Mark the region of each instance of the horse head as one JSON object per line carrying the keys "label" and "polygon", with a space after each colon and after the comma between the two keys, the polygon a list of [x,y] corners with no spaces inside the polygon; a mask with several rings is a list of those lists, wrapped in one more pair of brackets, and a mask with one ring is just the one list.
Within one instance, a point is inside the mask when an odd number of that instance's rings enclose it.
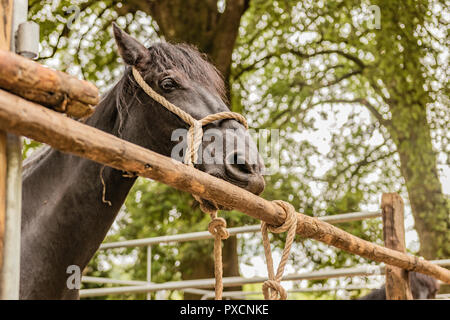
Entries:
{"label": "horse head", "polygon": [[[170,111],[150,96],[143,88],[149,86],[155,93],[157,98],[161,97],[196,121],[212,115],[230,111],[227,105],[224,82],[218,70],[197,50],[190,45],[159,42],[147,47],[113,24],[114,36],[121,56],[127,67],[122,86],[118,90],[122,96],[118,99],[123,119],[120,130],[120,136],[124,139],[143,146],[161,154],[182,160],[189,139],[187,137],[189,126],[180,116]],[[243,123],[232,118],[214,120],[203,126],[203,138],[197,151],[195,167],[207,173],[241,187],[255,194],[260,194],[264,188],[263,170],[264,166],[255,144],[251,138]],[[145,83],[138,85],[137,76]],[[208,201],[208,205],[214,205]]]}

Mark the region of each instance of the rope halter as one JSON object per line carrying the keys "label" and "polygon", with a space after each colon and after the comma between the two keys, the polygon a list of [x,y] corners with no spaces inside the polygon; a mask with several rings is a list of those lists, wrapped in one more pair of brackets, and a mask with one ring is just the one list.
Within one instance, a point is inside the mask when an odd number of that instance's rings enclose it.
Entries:
{"label": "rope halter", "polygon": [[135,80],[148,96],[149,96],[168,110],[176,115],[186,123],[189,127],[187,148],[184,160],[185,164],[192,166],[197,163],[198,157],[198,150],[203,138],[203,126],[204,126],[217,120],[229,119],[233,119],[243,124],[246,129],[248,129],[248,125],[246,119],[241,114],[229,111],[211,114],[199,120],[194,119],[192,116],[170,102],[164,97],[155,91],[146,83],[137,69],[133,67],[132,72]]}

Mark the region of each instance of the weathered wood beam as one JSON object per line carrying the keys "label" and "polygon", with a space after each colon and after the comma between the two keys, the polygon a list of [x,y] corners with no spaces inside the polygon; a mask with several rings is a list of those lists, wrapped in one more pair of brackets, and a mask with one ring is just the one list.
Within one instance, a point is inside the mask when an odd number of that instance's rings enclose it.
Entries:
{"label": "weathered wood beam", "polygon": [[[0,129],[10,131],[16,134],[25,136],[47,144],[59,150],[95,161],[123,171],[133,172],[141,176],[159,181],[180,190],[185,191],[216,202],[229,208],[233,208],[259,220],[263,220],[270,224],[277,225],[282,224],[285,218],[285,213],[279,206],[227,182],[195,169],[169,158],[123,140],[97,129],[88,126],[7,92],[0,90]],[[342,230],[318,219],[298,213],[297,234],[307,238],[312,238],[354,254],[379,262],[383,262],[401,268],[415,271],[430,275],[445,282],[450,284],[450,271],[419,258],[365,241]]]}
{"label": "weathered wood beam", "polygon": [[[396,193],[386,193],[382,195],[381,205],[383,224],[383,233],[385,245],[388,248],[401,252],[406,253],[404,221],[404,204],[402,198]],[[413,299],[410,286],[409,275],[409,271],[394,266],[386,265],[386,296],[388,300],[411,300]]]}
{"label": "weathered wood beam", "polygon": [[68,74],[45,67],[35,62],[8,51],[0,50],[0,88],[1,88],[27,99],[77,118],[88,116],[93,112],[94,107],[99,101],[98,89],[92,84],[86,81],[80,80]]}

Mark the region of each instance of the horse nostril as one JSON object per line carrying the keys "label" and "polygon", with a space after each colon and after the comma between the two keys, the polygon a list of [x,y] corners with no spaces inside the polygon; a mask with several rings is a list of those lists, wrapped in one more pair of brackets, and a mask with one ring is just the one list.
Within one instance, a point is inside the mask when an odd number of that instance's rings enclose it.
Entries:
{"label": "horse nostril", "polygon": [[228,174],[233,178],[240,180],[247,180],[247,175],[253,174],[253,169],[245,157],[245,156],[238,152],[233,152],[226,157],[225,162],[225,167]]}
{"label": "horse nostril", "polygon": [[265,186],[264,179],[261,173],[259,164],[251,164],[249,160],[241,153],[237,152],[231,152],[225,159],[225,172],[227,177],[231,179],[231,181],[241,182],[244,186],[245,183],[245,189],[255,194],[260,194],[263,190]]}
{"label": "horse nostril", "polygon": [[244,156],[241,154],[236,152],[236,153],[233,154],[232,159],[233,162],[231,164],[236,166],[238,170],[242,172],[247,174],[251,174],[252,172],[252,168],[246,160]]}
{"label": "horse nostril", "polygon": [[240,171],[247,174],[251,174],[252,172],[249,166],[245,164],[236,164],[236,165]]}

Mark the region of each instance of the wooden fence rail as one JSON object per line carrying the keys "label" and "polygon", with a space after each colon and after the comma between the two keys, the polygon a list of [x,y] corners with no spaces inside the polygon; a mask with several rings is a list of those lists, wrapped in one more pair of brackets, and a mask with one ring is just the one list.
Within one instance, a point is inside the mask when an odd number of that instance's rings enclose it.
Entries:
{"label": "wooden fence rail", "polygon": [[[227,182],[141,147],[94,128],[81,123],[7,92],[0,90],[0,130],[9,131],[18,135],[22,135],[47,144],[57,149],[104,164],[117,169],[135,173],[141,176],[159,181],[176,188],[216,202],[227,207],[232,208],[273,225],[281,225],[285,218],[285,212],[278,206],[268,201]],[[425,260],[374,244],[361,239],[318,219],[298,213],[297,233],[303,237],[314,239],[377,262],[383,262],[404,269],[427,274],[450,284],[450,270],[435,265]]]}
{"label": "wooden fence rail", "polygon": [[0,50],[0,88],[4,89],[15,94],[53,109],[57,111],[65,113],[76,118],[84,117],[89,115],[93,112],[93,108],[99,101],[98,89],[92,84],[86,81],[80,80],[63,72],[53,70],[33,61],[27,59],[9,51]]}

